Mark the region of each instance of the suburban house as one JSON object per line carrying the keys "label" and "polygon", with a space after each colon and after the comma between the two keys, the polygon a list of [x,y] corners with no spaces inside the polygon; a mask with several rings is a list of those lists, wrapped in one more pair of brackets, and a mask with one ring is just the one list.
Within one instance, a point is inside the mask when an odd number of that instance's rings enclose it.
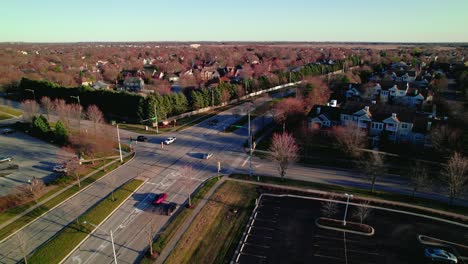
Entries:
{"label": "suburban house", "polygon": [[109,84],[106,83],[102,81],[98,81],[96,82],[91,86],[92,88],[97,90],[102,89],[109,89]]}
{"label": "suburban house", "polygon": [[401,82],[413,82],[415,81],[417,76],[415,71],[396,71],[398,72],[393,72],[391,73],[391,77],[394,81]]}
{"label": "suburban house", "polygon": [[130,91],[137,92],[141,91],[144,87],[144,82],[142,78],[140,77],[126,77],[123,83],[125,89]]}
{"label": "suburban house", "polygon": [[374,104],[368,105],[353,102],[346,104],[343,108],[315,105],[309,114],[309,128],[313,128],[328,129],[333,126],[338,125],[345,125],[356,124],[358,128],[367,131],[369,137],[375,144],[385,137],[388,140],[392,142],[405,142],[420,145],[428,145],[428,134],[432,127],[433,123],[440,122],[431,115],[424,114],[409,110],[403,107],[390,105],[378,105]]}
{"label": "suburban house", "polygon": [[402,84],[396,84],[396,83],[391,86],[386,86],[382,87],[378,82],[373,88],[373,93],[371,99],[377,100],[381,103],[388,103],[398,105],[404,105],[414,107],[420,107],[423,103],[427,102],[432,101],[432,92],[427,89],[423,89],[419,90],[418,88],[411,88],[410,83]]}
{"label": "suburban house", "polygon": [[350,83],[348,87],[348,89],[345,93],[345,96],[347,100],[352,99],[359,99],[361,98],[361,94],[358,89],[360,88],[357,86],[359,85]]}

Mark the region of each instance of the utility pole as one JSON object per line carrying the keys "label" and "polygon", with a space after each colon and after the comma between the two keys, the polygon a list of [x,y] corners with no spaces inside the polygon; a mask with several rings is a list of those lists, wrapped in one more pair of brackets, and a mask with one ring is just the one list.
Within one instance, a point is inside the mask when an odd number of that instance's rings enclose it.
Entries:
{"label": "utility pole", "polygon": [[117,130],[118,142],[119,150],[120,158],[120,162],[123,163],[122,151],[121,148],[120,137],[118,123],[116,126]]}
{"label": "utility pole", "polygon": [[154,103],[154,112],[155,116],[154,120],[155,118],[156,128],[156,133],[159,134],[158,124],[157,113],[156,105]]}

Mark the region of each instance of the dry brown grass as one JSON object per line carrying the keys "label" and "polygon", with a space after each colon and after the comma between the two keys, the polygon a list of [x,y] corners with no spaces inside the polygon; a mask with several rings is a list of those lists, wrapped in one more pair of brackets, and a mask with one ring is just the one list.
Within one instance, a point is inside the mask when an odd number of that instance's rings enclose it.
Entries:
{"label": "dry brown grass", "polygon": [[179,241],[165,263],[221,263],[230,258],[237,244],[237,241],[252,210],[252,205],[257,194],[253,185],[228,181],[222,184],[212,196],[209,201],[193,221],[191,225]]}

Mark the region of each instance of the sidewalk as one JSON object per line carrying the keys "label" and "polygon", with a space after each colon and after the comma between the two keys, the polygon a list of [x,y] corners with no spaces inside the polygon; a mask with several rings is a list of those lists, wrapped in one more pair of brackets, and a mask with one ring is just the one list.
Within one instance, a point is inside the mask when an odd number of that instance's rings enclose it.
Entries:
{"label": "sidewalk", "polygon": [[[2,229],[14,222],[18,219],[29,213],[37,208],[41,206],[45,203],[53,199],[57,196],[61,194],[74,186],[76,184],[71,184],[54,194],[40,202],[31,207],[14,217],[4,223],[0,224],[0,229]],[[81,179],[81,181],[83,181],[103,169],[118,161],[120,159],[117,159],[111,162],[110,162],[91,172]],[[23,226],[10,235],[4,239],[2,241],[6,239],[20,230],[24,227],[24,226]],[[57,206],[66,201],[67,200],[65,200],[60,203],[55,206]],[[39,215],[36,219],[42,216],[43,215]],[[32,221],[25,225],[26,226],[30,224]],[[71,196],[66,199],[68,199],[74,196]],[[90,184],[86,187],[91,186]],[[85,189],[80,190],[81,191]]]}
{"label": "sidewalk", "polygon": [[216,183],[199,203],[193,210],[189,218],[185,220],[184,224],[180,227],[174,236],[166,246],[154,263],[159,264],[165,263],[164,262],[175,247],[178,242],[182,236],[190,226],[194,219],[205,205],[207,203],[208,199],[226,179],[226,176],[224,176]]}

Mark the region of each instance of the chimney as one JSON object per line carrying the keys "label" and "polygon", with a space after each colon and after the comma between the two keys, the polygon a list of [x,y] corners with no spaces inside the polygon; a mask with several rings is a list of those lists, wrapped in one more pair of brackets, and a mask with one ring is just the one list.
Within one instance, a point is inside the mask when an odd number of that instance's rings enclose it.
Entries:
{"label": "chimney", "polygon": [[316,111],[317,113],[317,115],[319,115],[321,111],[321,107],[317,107]]}
{"label": "chimney", "polygon": [[408,82],[407,81],[406,87],[407,91],[410,87],[410,86]]}
{"label": "chimney", "polygon": [[375,105],[376,103],[377,105],[377,101],[373,100],[371,103]]}
{"label": "chimney", "polygon": [[396,118],[397,116],[397,114],[396,113],[392,113],[392,118]]}
{"label": "chimney", "polygon": [[428,121],[430,122],[427,122],[427,131],[430,131],[431,129],[432,122]]}
{"label": "chimney", "polygon": [[418,95],[419,93],[418,89],[415,89],[415,95]]}
{"label": "chimney", "polygon": [[369,112],[369,106],[365,106],[364,109],[366,112]]}

